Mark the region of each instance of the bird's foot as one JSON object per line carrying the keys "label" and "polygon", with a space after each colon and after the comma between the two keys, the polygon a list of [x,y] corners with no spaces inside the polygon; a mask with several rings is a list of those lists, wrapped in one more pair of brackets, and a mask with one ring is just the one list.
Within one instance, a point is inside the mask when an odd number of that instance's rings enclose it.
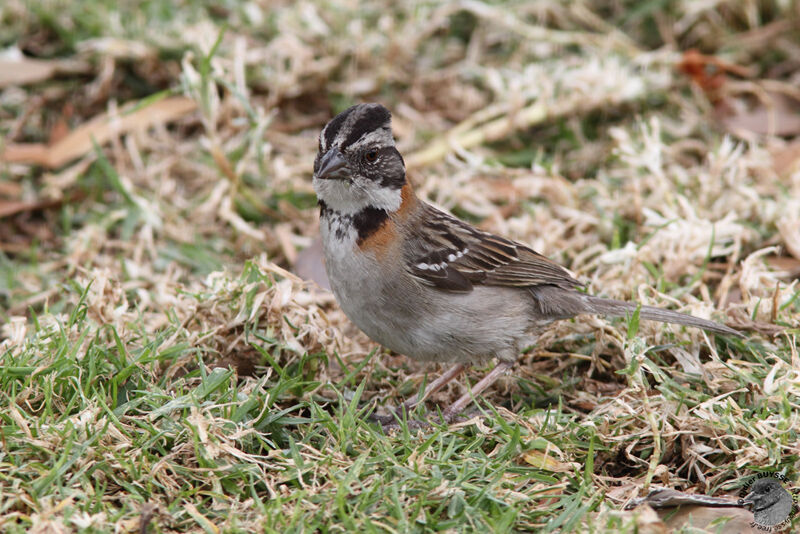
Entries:
{"label": "bird's foot", "polygon": [[[371,421],[379,423],[385,431],[400,429],[404,420],[406,427],[410,430],[417,430],[430,428],[434,423],[427,420],[413,419],[407,419],[408,412],[402,406],[394,410],[391,414],[383,415],[373,413],[370,417]],[[439,416],[434,416],[434,419],[438,419],[439,424],[449,425],[455,422],[459,419],[460,414],[447,410]]]}
{"label": "bird's foot", "polygon": [[407,419],[409,412],[402,405],[386,415],[382,415],[374,413],[369,418],[371,421],[379,423],[385,432],[386,431],[393,430],[401,428],[401,422],[405,420],[406,424],[409,429],[421,429],[429,427],[431,425],[427,421]]}

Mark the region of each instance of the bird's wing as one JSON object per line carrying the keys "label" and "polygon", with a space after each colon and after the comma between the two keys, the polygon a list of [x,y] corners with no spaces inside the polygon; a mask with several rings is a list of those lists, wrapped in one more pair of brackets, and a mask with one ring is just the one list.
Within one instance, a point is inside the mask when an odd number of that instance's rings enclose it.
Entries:
{"label": "bird's wing", "polygon": [[544,285],[552,285],[570,289],[582,286],[563,267],[522,244],[482,231],[430,206],[426,206],[421,225],[408,242],[405,252],[408,272],[423,283],[443,290],[469,292],[477,284],[498,286],[529,287]]}

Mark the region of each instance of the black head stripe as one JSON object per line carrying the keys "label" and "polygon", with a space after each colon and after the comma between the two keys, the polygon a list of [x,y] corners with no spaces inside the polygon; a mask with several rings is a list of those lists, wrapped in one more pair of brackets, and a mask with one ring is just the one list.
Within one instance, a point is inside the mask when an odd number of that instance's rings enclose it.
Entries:
{"label": "black head stripe", "polygon": [[356,142],[365,134],[380,129],[385,129],[390,135],[390,124],[391,116],[389,111],[381,105],[375,104],[357,106],[359,115],[350,126],[347,136],[342,143],[342,148],[347,147]]}
{"label": "black head stripe", "polygon": [[383,127],[391,136],[390,124],[391,114],[385,107],[379,104],[358,104],[343,111],[334,117],[325,128],[322,135],[320,149],[330,150],[337,138],[344,137],[344,141],[339,143],[340,148],[344,148],[356,142],[365,134]]}
{"label": "black head stripe", "polygon": [[325,141],[324,146],[326,150],[330,149],[336,137],[347,118],[355,108],[354,106],[340,113],[331,120],[324,129],[324,137]]}

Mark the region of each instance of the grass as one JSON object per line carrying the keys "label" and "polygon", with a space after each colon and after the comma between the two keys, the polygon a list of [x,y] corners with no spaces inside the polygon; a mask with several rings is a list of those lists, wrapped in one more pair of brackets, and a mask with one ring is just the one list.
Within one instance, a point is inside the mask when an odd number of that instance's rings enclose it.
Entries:
{"label": "grass", "polygon": [[[57,143],[65,132],[130,103],[130,112],[181,95],[196,101],[198,111],[122,134],[59,168],[0,159],[0,531],[9,532],[506,532],[644,532],[663,521],[644,508],[624,512],[623,504],[661,486],[710,495],[735,495],[756,472],[781,472],[798,488],[800,290],[797,286],[798,167],[782,167],[794,137],[737,131],[717,120],[725,108],[759,110],[757,95],[793,87],[797,35],[781,22],[798,16],[794,4],[718,2],[702,9],[674,2],[499,3],[325,3],[23,2],[11,0],[0,5],[0,48],[17,47],[28,57],[85,64],[21,86],[0,87],[0,152],[20,143]],[[418,194],[485,228],[520,240],[569,267],[593,292],[725,320],[747,333],[742,341],[643,321],[584,317],[555,324],[457,424],[386,433],[367,418],[418,393],[440,370],[384,351],[348,322],[331,296],[291,274],[316,258],[299,255],[317,236],[315,199],[309,180],[319,130],[332,115],[354,102],[377,100],[392,108],[397,141]],[[721,88],[702,90],[702,75],[686,76],[678,66],[691,47],[752,72],[749,79],[727,71]],[[410,416],[421,418],[453,400],[492,367],[477,366]]]}
{"label": "grass", "polygon": [[[4,512],[19,521],[15,528],[21,532],[45,519],[13,513],[30,502],[60,506],[58,514],[67,525],[130,521],[137,518],[144,503],[161,502],[161,515],[169,518],[161,527],[179,530],[225,523],[228,530],[247,529],[267,517],[266,531],[324,530],[334,523],[348,530],[441,529],[486,525],[503,531],[510,525],[536,525],[544,514],[525,506],[526,502],[549,499],[553,483],[564,483],[521,461],[526,452],[543,448],[549,428],[532,431],[509,424],[491,408],[486,414],[499,424],[492,434],[477,433],[469,426],[454,432],[443,426],[422,437],[405,430],[390,438],[364,420],[367,411],[360,403],[366,380],[356,387],[331,388],[337,397],[329,400],[302,399],[320,386],[293,367],[275,368],[275,372],[242,384],[231,370],[205,370],[199,351],[186,344],[165,345],[174,328],[125,344],[113,327],[92,327],[84,297],[65,323],[42,329],[18,359],[6,359],[3,374],[3,394],[11,411],[3,417],[5,442],[4,481],[22,484],[16,497],[6,496]],[[184,357],[199,364],[177,381],[155,371],[159,364]],[[554,431],[571,419],[562,415],[548,424]],[[575,521],[580,515],[560,514],[559,522]],[[580,476],[568,483],[576,489],[585,486]],[[304,357],[295,366],[301,368],[308,362]],[[13,519],[4,526],[14,532]],[[73,340],[67,333],[80,332]]]}

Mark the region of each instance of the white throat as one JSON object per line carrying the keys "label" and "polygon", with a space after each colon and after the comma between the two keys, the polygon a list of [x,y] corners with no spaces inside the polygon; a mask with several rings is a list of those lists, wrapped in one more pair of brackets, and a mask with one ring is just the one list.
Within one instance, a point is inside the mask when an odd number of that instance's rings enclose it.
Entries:
{"label": "white throat", "polygon": [[401,190],[386,187],[370,182],[364,185],[345,180],[318,179],[314,177],[312,184],[319,199],[323,201],[328,208],[343,215],[353,215],[360,212],[366,208],[382,209],[390,213],[399,209],[402,202],[402,195]]}

